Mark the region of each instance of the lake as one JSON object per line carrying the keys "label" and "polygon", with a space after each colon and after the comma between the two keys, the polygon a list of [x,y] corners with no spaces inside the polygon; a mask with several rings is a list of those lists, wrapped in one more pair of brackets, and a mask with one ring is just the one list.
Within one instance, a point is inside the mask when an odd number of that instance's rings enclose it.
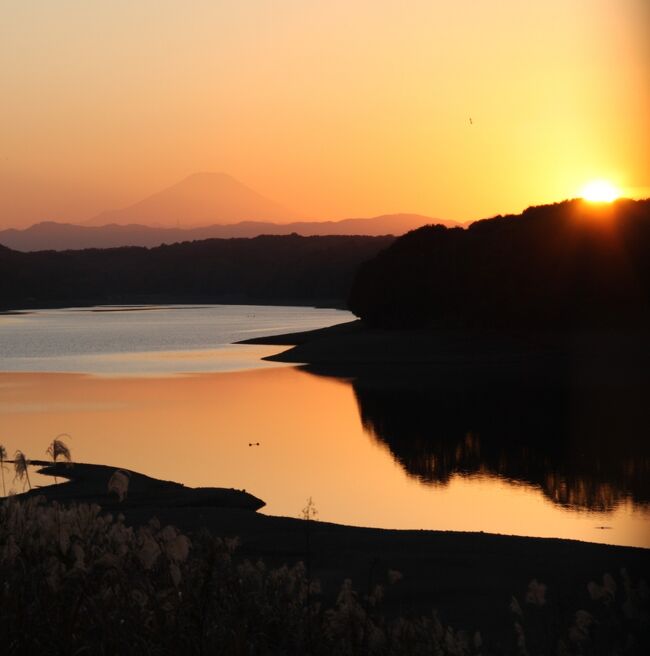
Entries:
{"label": "lake", "polygon": [[[462,404],[429,390],[414,394],[311,373],[303,368],[262,361],[262,357],[284,349],[232,344],[239,339],[318,328],[352,319],[350,313],[329,309],[254,306],[84,307],[0,315],[0,440],[11,455],[18,448],[34,459],[44,458],[47,445],[58,433],[69,433],[67,441],[76,461],[112,464],[188,485],[244,488],[265,501],[267,514],[297,516],[311,497],[321,520],[361,526],[472,531],[565,538],[650,547],[649,460],[635,439],[645,440],[643,417],[629,393],[619,402],[608,392],[606,417],[598,414],[603,403],[594,398],[510,396],[503,407],[490,398],[463,399]],[[7,470],[6,485],[17,491],[20,485]],[[34,477],[35,484],[49,483],[45,477]]]}

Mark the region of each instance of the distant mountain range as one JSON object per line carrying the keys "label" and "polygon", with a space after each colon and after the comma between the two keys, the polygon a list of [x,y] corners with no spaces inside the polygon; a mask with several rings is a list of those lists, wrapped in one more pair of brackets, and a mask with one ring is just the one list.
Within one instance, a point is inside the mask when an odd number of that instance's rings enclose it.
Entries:
{"label": "distant mountain range", "polygon": [[368,218],[355,218],[336,221],[297,221],[295,215],[224,173],[196,173],[176,184],[124,209],[102,213],[80,225],[62,222],[42,222],[25,229],[0,229],[0,244],[19,251],[62,250],[132,246],[155,247],[159,245],[216,238],[248,238],[263,235],[283,235],[295,233],[305,236],[350,235],[400,235],[426,224],[458,225],[454,223],[416,214],[394,214]]}
{"label": "distant mountain range", "polygon": [[369,236],[392,235],[398,236],[421,226],[434,223],[452,226],[454,222],[445,222],[415,214],[397,214],[368,218],[348,219],[337,221],[311,222],[296,222],[284,224],[255,221],[245,221],[233,224],[217,224],[203,227],[186,229],[152,227],[144,225],[106,225],[100,227],[51,222],[42,222],[25,229],[9,229],[0,231],[0,244],[19,251],[60,250],[73,250],[89,248],[109,248],[125,246],[155,247],[159,245],[216,238],[254,237],[261,235],[285,235],[295,233],[305,236],[348,235],[360,235]]}

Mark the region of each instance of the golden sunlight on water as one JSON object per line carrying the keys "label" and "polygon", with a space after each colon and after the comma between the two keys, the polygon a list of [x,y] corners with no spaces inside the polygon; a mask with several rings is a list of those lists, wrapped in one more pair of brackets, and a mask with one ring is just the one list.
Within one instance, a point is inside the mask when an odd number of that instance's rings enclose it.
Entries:
{"label": "golden sunlight on water", "polygon": [[[70,433],[72,454],[77,461],[111,464],[195,486],[219,486],[244,488],[267,502],[266,514],[297,516],[311,495],[323,521],[390,528],[412,528],[473,531],[565,538],[650,547],[649,512],[625,500],[609,512],[576,511],[556,504],[533,485],[514,483],[489,475],[465,476],[454,474],[446,484],[426,485],[406,474],[382,443],[364,431],[352,387],[345,381],[315,377],[293,367],[157,378],[107,378],[73,374],[0,373],[0,416],[2,420],[2,441],[11,455],[18,448],[34,459],[44,458],[47,443],[60,432]],[[50,482],[44,477],[32,477],[36,484]],[[17,491],[18,485],[7,473],[7,481]]]}

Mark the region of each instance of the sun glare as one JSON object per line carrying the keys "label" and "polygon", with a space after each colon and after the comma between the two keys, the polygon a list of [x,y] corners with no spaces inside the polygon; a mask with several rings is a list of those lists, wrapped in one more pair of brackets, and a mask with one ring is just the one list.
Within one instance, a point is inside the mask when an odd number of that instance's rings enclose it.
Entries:
{"label": "sun glare", "polygon": [[620,195],[620,191],[611,183],[605,180],[595,180],[585,185],[581,192],[581,196],[585,201],[600,203],[609,203],[617,199]]}

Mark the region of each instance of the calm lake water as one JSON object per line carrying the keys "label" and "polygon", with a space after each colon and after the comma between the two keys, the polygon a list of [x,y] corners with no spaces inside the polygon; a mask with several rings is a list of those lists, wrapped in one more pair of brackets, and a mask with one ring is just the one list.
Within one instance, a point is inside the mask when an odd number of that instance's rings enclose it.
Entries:
{"label": "calm lake water", "polygon": [[[650,462],[645,448],[645,412],[627,392],[620,403],[608,392],[606,416],[598,399],[510,395],[503,407],[483,393],[476,398],[423,390],[421,394],[312,374],[302,368],[266,363],[259,358],[283,348],[233,345],[234,341],[254,336],[305,330],[350,320],[350,313],[325,309],[245,306],[64,309],[0,316],[0,440],[10,453],[19,448],[32,458],[44,458],[47,444],[58,433],[69,433],[73,457],[79,461],[113,464],[190,485],[244,488],[266,501],[265,514],[297,516],[311,496],[322,520],[364,526],[475,531],[567,538],[650,547]],[[7,485],[16,490],[20,487],[6,471]]]}
{"label": "calm lake water", "polygon": [[279,350],[232,343],[250,338],[319,328],[350,320],[353,315],[340,310],[292,307],[220,305],[216,306],[148,306],[77,308],[50,310],[38,310],[22,314],[0,315],[0,370],[7,372],[66,372],[116,376],[131,375],[170,375],[184,373],[221,372],[270,366],[259,357]]}

